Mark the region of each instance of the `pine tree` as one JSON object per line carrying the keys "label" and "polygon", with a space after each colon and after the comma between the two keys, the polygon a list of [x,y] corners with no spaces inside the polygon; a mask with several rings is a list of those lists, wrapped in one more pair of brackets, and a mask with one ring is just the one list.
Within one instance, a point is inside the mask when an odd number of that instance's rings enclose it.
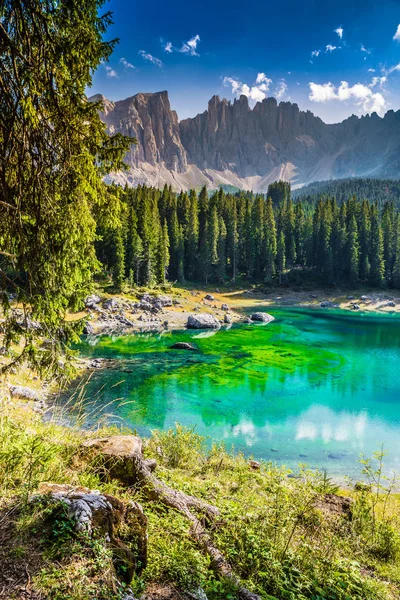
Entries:
{"label": "pine tree", "polygon": [[396,232],[395,253],[393,271],[392,277],[393,281],[393,284],[396,289],[400,289],[400,219],[397,218],[398,223],[397,224]]}
{"label": "pine tree", "polygon": [[199,236],[198,259],[198,265],[197,269],[201,280],[207,282],[210,274],[211,262],[211,254],[209,246],[209,203],[207,189],[205,185],[200,192],[198,201],[199,207]]}
{"label": "pine tree", "polygon": [[123,234],[122,227],[118,227],[114,233],[114,237],[113,241],[115,250],[115,260],[113,268],[113,280],[116,290],[121,291],[123,287],[125,280],[125,256]]}
{"label": "pine tree", "polygon": [[264,260],[265,270],[265,281],[269,282],[271,281],[275,271],[275,263],[277,251],[277,236],[275,220],[273,208],[272,200],[269,196],[266,203],[265,214],[264,237],[264,246],[265,256]]}
{"label": "pine tree", "polygon": [[[92,75],[101,64],[109,58],[117,40],[105,41],[104,36],[111,21],[110,12],[101,13],[102,1],[84,0],[72,3],[53,0],[21,2],[2,0],[0,10],[0,208],[0,256],[2,273],[8,273],[7,284],[10,292],[14,293],[26,317],[41,324],[38,328],[23,328],[14,316],[5,319],[2,326],[6,348],[12,343],[16,354],[0,372],[26,360],[39,372],[58,371],[65,362],[56,359],[61,354],[69,355],[69,342],[76,340],[81,324],[66,320],[66,311],[79,309],[91,288],[93,274],[99,266],[95,254],[96,224],[104,229],[117,225],[120,192],[114,186],[105,186],[103,179],[109,172],[121,170],[125,156],[133,141],[119,134],[109,137],[99,115],[102,103],[88,102],[85,92],[92,85]],[[0,292],[0,302],[6,313],[10,310],[8,294]]]}
{"label": "pine tree", "polygon": [[295,226],[294,230],[295,246],[296,260],[299,265],[304,266],[306,262],[306,243],[305,220],[305,215],[303,205],[301,201],[297,201],[295,209]]}
{"label": "pine tree", "polygon": [[378,209],[376,205],[372,206],[371,223],[371,233],[370,256],[370,281],[373,286],[382,286],[384,282],[385,267],[384,260],[384,252],[382,228],[379,222]]}
{"label": "pine tree", "polygon": [[169,252],[169,242],[168,227],[165,219],[162,227],[159,228],[159,239],[157,251],[156,273],[158,282],[161,283],[165,283],[166,280],[170,257]]}
{"label": "pine tree", "polygon": [[350,221],[347,239],[347,253],[348,275],[350,283],[353,285],[357,283],[359,279],[359,249],[358,232],[356,219],[353,214]]}
{"label": "pine tree", "polygon": [[370,216],[369,203],[364,200],[361,207],[360,224],[359,236],[360,250],[360,277],[361,281],[366,281],[369,279],[370,271],[370,265],[369,254],[371,239],[371,221]]}
{"label": "pine tree", "polygon": [[190,204],[189,208],[188,223],[186,231],[186,265],[187,277],[189,280],[193,280],[197,277],[197,272],[199,245],[199,227],[198,204],[198,199],[195,191],[191,189],[189,197]]}
{"label": "pine tree", "polygon": [[282,275],[284,271],[286,266],[285,247],[285,241],[283,231],[281,231],[278,238],[277,249],[277,269],[279,276],[279,284],[283,283],[282,282]]}
{"label": "pine tree", "polygon": [[219,231],[219,219],[217,209],[215,205],[211,209],[208,231],[208,243],[210,262],[212,269],[213,273],[216,272],[219,259],[218,251]]}
{"label": "pine tree", "polygon": [[294,265],[296,260],[296,249],[295,226],[295,215],[294,211],[293,204],[291,197],[289,196],[286,203],[284,219],[285,254],[288,266],[290,267]]}
{"label": "pine tree", "polygon": [[227,243],[227,256],[230,268],[230,273],[232,277],[232,282],[236,281],[238,257],[238,223],[236,205],[236,199],[230,197],[226,212]]}
{"label": "pine tree", "polygon": [[219,219],[218,232],[219,230],[218,245],[217,251],[218,253],[218,260],[216,272],[216,280],[222,283],[225,281],[226,273],[226,249],[227,231],[225,223],[221,216]]}

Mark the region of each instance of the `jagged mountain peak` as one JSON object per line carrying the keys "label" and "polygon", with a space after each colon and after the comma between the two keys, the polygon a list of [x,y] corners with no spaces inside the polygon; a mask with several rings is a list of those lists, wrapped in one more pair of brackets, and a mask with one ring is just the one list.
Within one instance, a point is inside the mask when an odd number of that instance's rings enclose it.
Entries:
{"label": "jagged mountain peak", "polygon": [[208,108],[202,113],[179,122],[178,115],[171,108],[167,90],[153,93],[139,93],[124,100],[112,102],[98,94],[89,100],[103,100],[104,111],[100,114],[111,134],[117,131],[137,138],[138,144],[132,148],[126,160],[129,166],[128,174],[115,174],[116,181],[133,185],[144,183],[159,186],[170,184],[177,190],[208,184],[211,188],[225,183],[241,188],[265,191],[269,183],[277,179],[288,179],[295,187],[317,180],[358,176],[399,177],[400,129],[400,111],[390,111],[382,118],[375,113],[361,117],[353,115],[341,123],[327,124],[308,110],[303,112],[297,104],[268,97],[251,107],[247,96],[242,95],[232,102],[215,94],[208,103]]}

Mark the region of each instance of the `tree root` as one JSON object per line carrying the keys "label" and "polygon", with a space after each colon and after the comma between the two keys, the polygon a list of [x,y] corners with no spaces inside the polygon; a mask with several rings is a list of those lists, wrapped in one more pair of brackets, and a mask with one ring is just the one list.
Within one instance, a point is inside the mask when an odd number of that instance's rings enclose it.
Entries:
{"label": "tree root", "polygon": [[213,568],[218,575],[229,580],[237,587],[239,600],[262,600],[259,596],[251,592],[242,586],[240,580],[233,572],[229,563],[221,552],[214,544],[210,534],[206,528],[206,522],[213,522],[221,516],[218,508],[198,498],[172,488],[157,478],[153,473],[156,464],[154,460],[144,460],[142,440],[138,437],[128,435],[88,440],[83,445],[86,450],[94,449],[97,457],[102,456],[101,461],[108,477],[119,479],[123,484],[134,489],[139,488],[149,500],[156,501],[183,514],[191,524],[190,535],[198,545],[210,556]]}
{"label": "tree root", "polygon": [[206,515],[210,519],[212,520],[220,516],[218,508],[205,502],[198,498],[173,489],[153,475],[143,459],[140,457],[136,457],[136,470],[138,481],[148,497],[152,500],[156,500],[167,506],[176,510],[185,516],[191,522],[190,535],[196,542],[210,557],[212,561],[212,567],[220,576],[231,581],[238,589],[238,595],[241,600],[262,600],[259,596],[251,592],[242,586],[239,580],[233,572],[231,567],[222,553],[214,544],[211,537],[198,517],[191,512],[191,509]]}

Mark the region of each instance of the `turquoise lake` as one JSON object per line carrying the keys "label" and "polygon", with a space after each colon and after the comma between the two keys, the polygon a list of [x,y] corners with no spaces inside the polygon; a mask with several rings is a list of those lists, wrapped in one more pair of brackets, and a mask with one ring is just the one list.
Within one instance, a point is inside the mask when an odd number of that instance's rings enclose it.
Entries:
{"label": "turquoise lake", "polygon": [[[388,454],[385,458],[386,469],[400,472],[400,317],[387,315],[357,314],[335,310],[282,309],[269,310],[276,320],[269,324],[239,325],[213,332],[197,332],[185,331],[112,337],[104,336],[83,340],[79,347],[82,357],[113,359],[113,368],[95,370],[87,386],[86,395],[90,412],[107,414],[110,421],[116,421],[147,435],[152,429],[173,427],[176,422],[195,428],[197,432],[255,457],[286,465],[296,471],[300,462],[312,468],[326,469],[333,477],[356,476],[361,471],[357,460],[362,452],[369,456],[383,444]],[[196,352],[169,349],[177,341],[190,341],[197,347]]]}

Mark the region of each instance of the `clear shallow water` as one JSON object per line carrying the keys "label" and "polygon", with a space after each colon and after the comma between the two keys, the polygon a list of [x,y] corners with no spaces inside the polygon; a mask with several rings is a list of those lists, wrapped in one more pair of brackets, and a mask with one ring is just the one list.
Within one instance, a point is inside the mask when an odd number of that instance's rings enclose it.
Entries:
{"label": "clear shallow water", "polygon": [[[214,332],[180,332],[113,337],[104,336],[82,342],[78,347],[83,356],[116,359],[116,368],[96,371],[89,384],[87,396],[97,409],[116,414],[128,426],[144,435],[154,428],[166,429],[177,423],[195,427],[197,432],[235,446],[237,450],[296,469],[299,463],[326,469],[333,476],[355,475],[360,469],[356,462],[362,452],[370,456],[382,443],[389,453],[385,460],[385,466],[400,473],[400,319],[386,315],[351,314],[338,311],[320,311],[301,309],[276,309],[270,311],[277,319],[269,325],[242,325]],[[175,341],[190,341],[197,346],[198,352],[168,349]]]}

